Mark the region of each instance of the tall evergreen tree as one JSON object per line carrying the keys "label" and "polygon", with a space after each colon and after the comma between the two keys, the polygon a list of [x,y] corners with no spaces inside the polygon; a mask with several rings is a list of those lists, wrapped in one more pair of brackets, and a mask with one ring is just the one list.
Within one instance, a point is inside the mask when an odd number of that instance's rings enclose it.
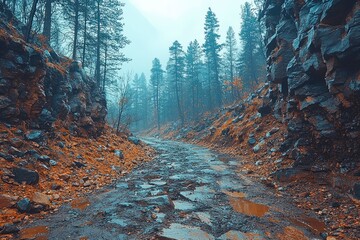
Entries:
{"label": "tall evergreen tree", "polygon": [[255,14],[250,3],[246,2],[242,8],[242,15],[241,13],[242,23],[241,30],[239,35],[243,46],[239,57],[238,64],[239,72],[241,72],[242,77],[244,80],[244,84],[248,87],[258,83],[258,78],[264,75],[265,58],[264,58],[261,46],[261,33],[259,30],[260,26],[258,22]]}
{"label": "tall evergreen tree", "polygon": [[210,96],[214,95],[215,105],[216,107],[220,107],[222,104],[222,85],[220,81],[220,63],[221,59],[220,57],[220,53],[222,46],[218,43],[220,36],[218,33],[219,31],[219,25],[218,21],[214,12],[213,12],[210,7],[206,15],[204,28],[205,32],[205,42],[203,46],[205,54],[207,66],[208,66],[209,80],[209,85],[208,87],[209,91],[208,93],[210,98],[209,107],[212,108],[213,104]]}
{"label": "tall evergreen tree", "polygon": [[189,46],[188,46],[185,60],[186,70],[186,78],[190,96],[189,99],[190,101],[188,106],[192,106],[191,107],[190,111],[192,119],[196,119],[199,113],[200,109],[200,103],[201,81],[201,69],[203,64],[201,59],[202,55],[202,50],[197,40],[192,41],[194,42],[190,42]]}
{"label": "tall evergreen tree", "polygon": [[154,113],[158,130],[160,130],[160,97],[161,85],[163,81],[163,72],[161,64],[159,59],[155,58],[152,63],[151,75],[150,82],[152,86],[153,90],[154,111]]}
{"label": "tall evergreen tree", "polygon": [[232,27],[229,27],[227,33],[225,46],[225,50],[224,63],[226,80],[228,80],[230,85],[231,95],[231,101],[233,101],[235,96],[235,91],[234,84],[235,76],[236,68],[235,70],[236,64],[237,48],[237,44],[236,40],[235,33]]}
{"label": "tall evergreen tree", "polygon": [[182,86],[184,78],[184,70],[185,66],[184,59],[184,53],[182,47],[182,45],[177,41],[175,41],[171,47],[169,49],[170,53],[169,68],[169,72],[170,77],[174,84],[174,88],[176,96],[178,115],[180,119],[181,123],[181,125],[184,125],[185,119],[183,108],[182,95],[183,91]]}

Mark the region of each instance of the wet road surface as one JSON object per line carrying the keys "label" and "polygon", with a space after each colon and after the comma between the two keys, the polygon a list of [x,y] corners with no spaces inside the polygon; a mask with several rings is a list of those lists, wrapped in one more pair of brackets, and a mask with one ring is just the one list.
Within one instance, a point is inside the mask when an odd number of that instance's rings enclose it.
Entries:
{"label": "wet road surface", "polygon": [[19,238],[26,239],[180,239],[217,239],[221,240],[234,239],[319,239],[320,233],[325,230],[323,224],[290,204],[291,199],[279,198],[269,189],[258,183],[252,182],[243,175],[238,161],[227,156],[215,153],[205,148],[183,143],[148,138],[143,140],[158,150],[159,154],[155,160],[141,165],[109,188],[94,195],[74,200],[72,204],[64,205],[57,213],[23,227]]}

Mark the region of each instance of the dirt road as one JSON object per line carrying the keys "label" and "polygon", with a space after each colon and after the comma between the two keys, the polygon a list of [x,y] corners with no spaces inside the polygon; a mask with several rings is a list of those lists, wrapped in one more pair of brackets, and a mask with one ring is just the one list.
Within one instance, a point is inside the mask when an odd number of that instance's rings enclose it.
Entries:
{"label": "dirt road", "polygon": [[96,195],[74,200],[71,204],[63,206],[58,213],[49,216],[24,227],[19,237],[23,239],[30,239],[34,237],[41,239],[195,239],[301,239],[320,239],[320,233],[324,231],[324,225],[312,216],[308,216],[301,210],[291,205],[291,199],[279,197],[272,190],[258,183],[252,182],[241,173],[240,161],[211,151],[205,148],[178,142],[160,140],[151,138],[143,140],[159,151],[159,156],[153,161],[144,164],[121,179],[114,185]]}

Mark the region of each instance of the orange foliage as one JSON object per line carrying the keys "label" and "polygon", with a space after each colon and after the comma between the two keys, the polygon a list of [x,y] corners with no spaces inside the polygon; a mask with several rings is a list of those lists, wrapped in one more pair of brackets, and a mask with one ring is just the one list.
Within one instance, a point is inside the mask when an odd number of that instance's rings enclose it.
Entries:
{"label": "orange foliage", "polygon": [[[143,145],[135,145],[127,140],[126,135],[116,135],[114,131],[109,127],[105,127],[104,135],[96,139],[76,137],[71,135],[67,129],[58,127],[55,133],[55,138],[48,140],[48,146],[42,146],[34,142],[24,141],[23,145],[20,150],[34,149],[41,155],[46,155],[57,161],[57,166],[46,167],[40,162],[35,162],[27,166],[37,171],[40,176],[40,182],[36,185],[23,185],[15,182],[11,184],[3,183],[0,184],[1,194],[6,194],[20,199],[26,197],[31,198],[35,192],[41,192],[49,196],[52,203],[51,212],[56,210],[63,202],[69,202],[73,199],[81,196],[85,193],[93,192],[111,183],[122,176],[127,173],[138,164],[150,160],[155,153],[152,149]],[[20,221],[24,219],[33,218],[35,215],[27,215],[19,212],[15,209],[8,209],[0,210],[0,226],[6,223]],[[12,170],[22,158],[16,158],[14,162],[9,162],[0,157],[0,163],[2,167],[0,170],[0,175],[4,175],[4,169]],[[7,132],[9,139],[16,137],[15,132],[16,128],[9,129],[0,123],[0,132]],[[121,159],[115,155],[114,150],[122,150],[125,159]],[[74,165],[74,161],[78,161],[84,163],[85,167],[79,168]],[[61,140],[66,146],[62,149],[58,144]],[[60,190],[52,190],[53,186],[59,186]],[[19,127],[20,130],[26,131],[26,127]],[[58,122],[54,125],[60,125]]]}

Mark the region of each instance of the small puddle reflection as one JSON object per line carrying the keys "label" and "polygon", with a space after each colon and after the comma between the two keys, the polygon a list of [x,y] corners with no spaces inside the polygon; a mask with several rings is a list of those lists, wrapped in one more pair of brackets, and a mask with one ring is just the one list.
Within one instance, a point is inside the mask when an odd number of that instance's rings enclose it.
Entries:
{"label": "small puddle reflection", "polygon": [[163,232],[160,236],[167,238],[174,239],[174,237],[179,240],[195,239],[200,240],[214,240],[215,238],[211,235],[208,233],[203,231],[199,228],[197,227],[193,227],[175,223],[172,223],[169,228],[163,230]]}
{"label": "small puddle reflection", "polygon": [[269,211],[269,207],[265,205],[255,203],[250,201],[243,198],[229,197],[230,203],[234,210],[241,213],[252,216],[262,217]]}
{"label": "small puddle reflection", "polygon": [[43,240],[47,240],[48,238],[48,231],[49,233],[48,227],[44,226],[37,226],[35,227],[23,229],[20,232],[20,239],[26,239]]}
{"label": "small puddle reflection", "polygon": [[227,192],[226,194],[229,196],[229,200],[230,204],[235,211],[241,213],[251,216],[263,217],[269,210],[269,207],[265,205],[255,203],[251,201],[244,199],[245,194],[244,193],[236,192]]}
{"label": "small puddle reflection", "polygon": [[185,211],[190,211],[195,209],[196,208],[195,205],[189,202],[178,200],[174,200],[173,203],[174,203],[174,207],[176,210]]}
{"label": "small puddle reflection", "polygon": [[87,208],[90,204],[90,202],[87,198],[83,197],[79,197],[81,198],[74,199],[71,203],[71,207],[74,209],[78,209],[83,210]]}
{"label": "small puddle reflection", "polygon": [[303,217],[299,219],[292,219],[290,220],[293,224],[297,226],[306,228],[311,230],[313,233],[318,234],[325,232],[325,227],[326,229],[325,223],[318,220],[318,219],[307,217]]}

